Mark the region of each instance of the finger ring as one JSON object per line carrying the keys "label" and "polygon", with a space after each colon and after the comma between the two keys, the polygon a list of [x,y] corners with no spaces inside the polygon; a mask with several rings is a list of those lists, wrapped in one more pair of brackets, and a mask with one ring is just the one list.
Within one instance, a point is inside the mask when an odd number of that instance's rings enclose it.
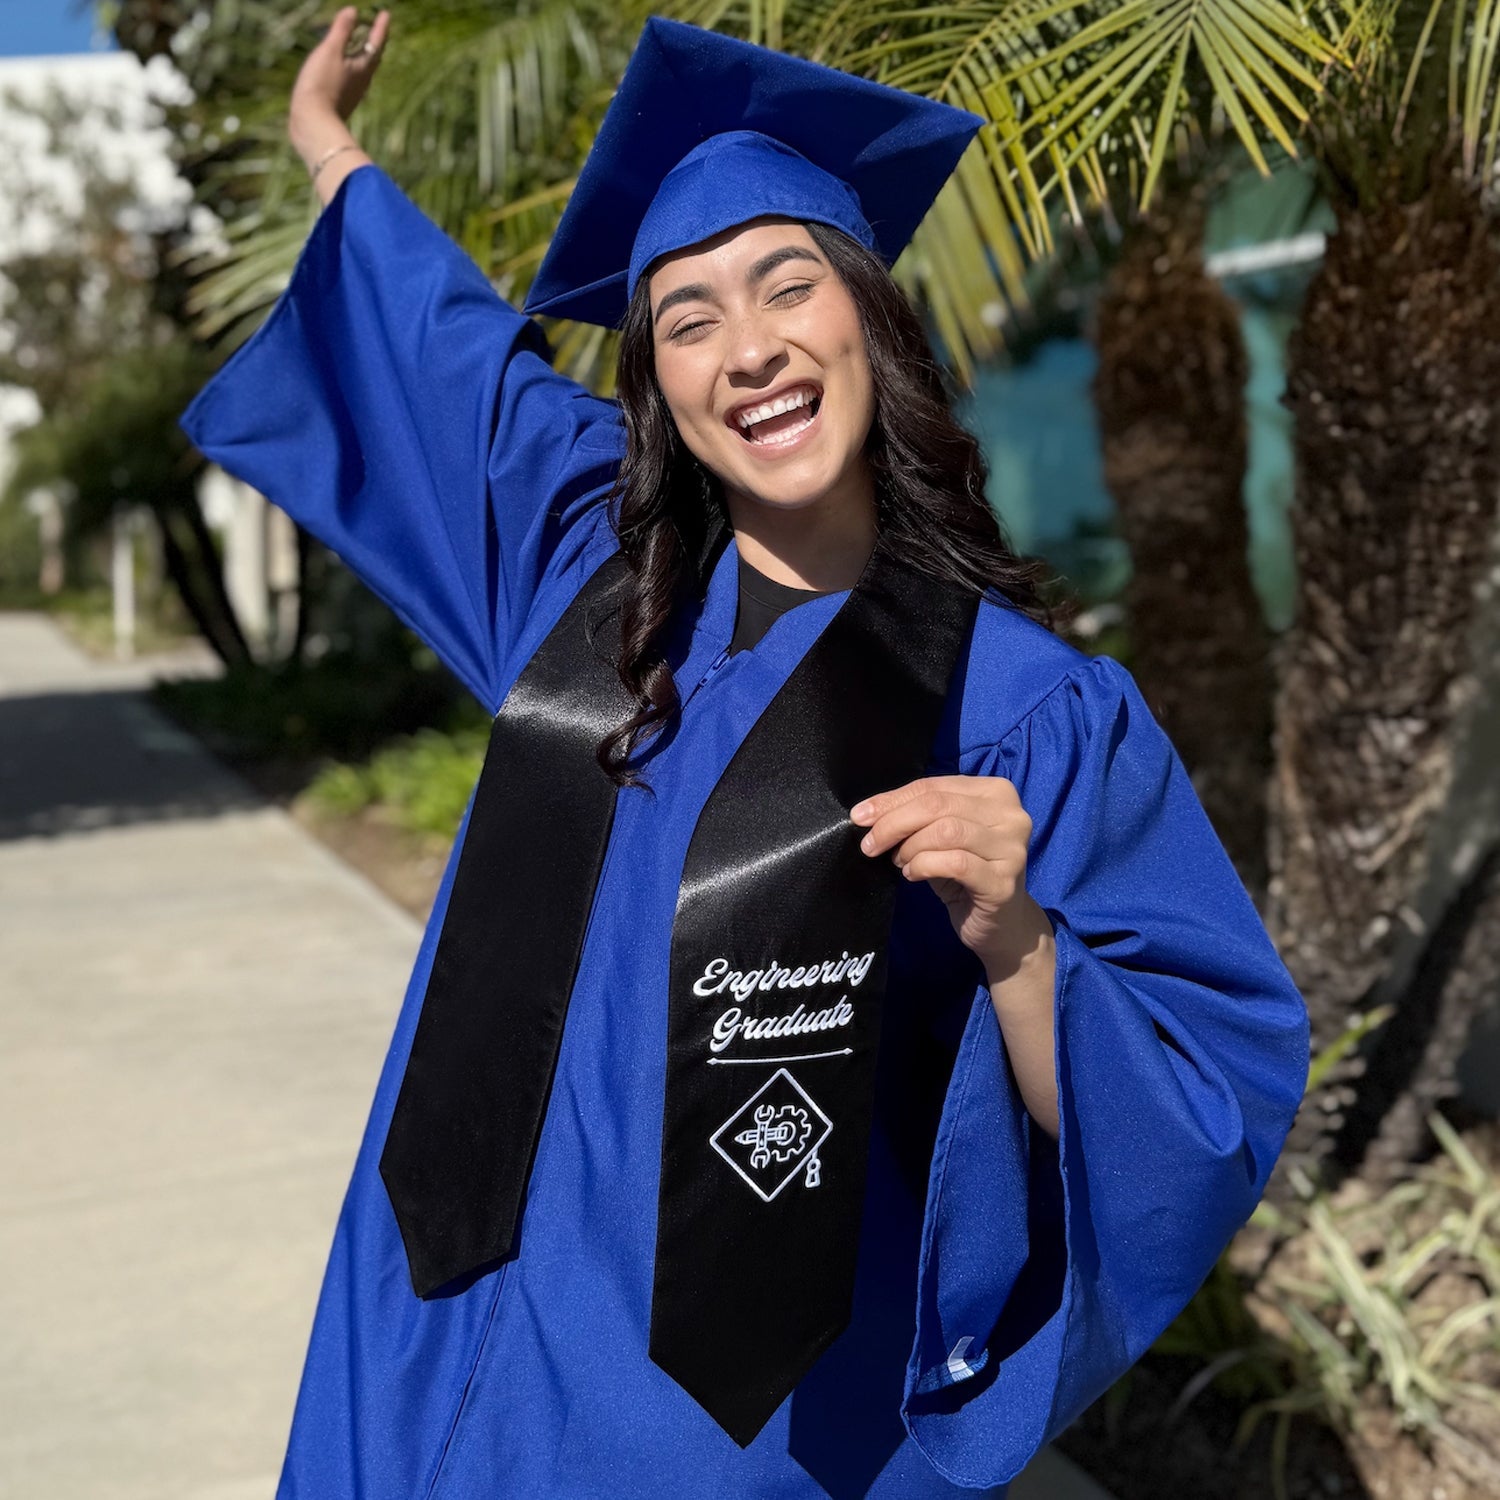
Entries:
{"label": "finger ring", "polygon": [[373,43],[367,40],[362,46],[361,51],[366,54],[376,54],[379,50]]}

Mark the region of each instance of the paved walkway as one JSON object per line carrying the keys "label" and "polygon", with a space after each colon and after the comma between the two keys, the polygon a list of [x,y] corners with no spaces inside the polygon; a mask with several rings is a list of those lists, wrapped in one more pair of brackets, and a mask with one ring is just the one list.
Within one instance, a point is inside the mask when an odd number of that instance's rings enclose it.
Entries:
{"label": "paved walkway", "polygon": [[139,694],[143,671],[88,662],[43,618],[0,614],[0,1283],[0,1495],[41,1500],[270,1500],[331,1229],[418,935],[416,925],[156,714]]}
{"label": "paved walkway", "polygon": [[[88,662],[42,617],[0,614],[0,1410],[0,1494],[24,1500],[271,1500],[329,1235],[418,935],[417,925],[152,711],[140,692],[144,670]],[[1057,1459],[1045,1454],[1014,1500],[1108,1500]]]}

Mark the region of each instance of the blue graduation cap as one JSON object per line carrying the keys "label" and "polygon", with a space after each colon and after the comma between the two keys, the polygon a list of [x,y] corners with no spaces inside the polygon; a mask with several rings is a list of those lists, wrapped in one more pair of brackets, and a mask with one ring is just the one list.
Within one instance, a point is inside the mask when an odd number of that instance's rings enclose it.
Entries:
{"label": "blue graduation cap", "polygon": [[680,22],[649,18],[524,304],[523,311],[618,327],[640,275],[656,258],[763,215],[779,215],[835,226],[894,264],[983,120],[964,110]]}

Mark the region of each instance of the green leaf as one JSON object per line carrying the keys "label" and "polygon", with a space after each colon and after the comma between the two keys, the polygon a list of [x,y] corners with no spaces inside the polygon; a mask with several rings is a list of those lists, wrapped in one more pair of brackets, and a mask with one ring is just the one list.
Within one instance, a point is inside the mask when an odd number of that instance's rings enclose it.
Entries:
{"label": "green leaf", "polygon": [[1311,1095],[1320,1087],[1332,1070],[1370,1034],[1388,1021],[1394,1013],[1394,1006],[1383,1006],[1354,1018],[1341,1034],[1311,1061],[1305,1092]]}

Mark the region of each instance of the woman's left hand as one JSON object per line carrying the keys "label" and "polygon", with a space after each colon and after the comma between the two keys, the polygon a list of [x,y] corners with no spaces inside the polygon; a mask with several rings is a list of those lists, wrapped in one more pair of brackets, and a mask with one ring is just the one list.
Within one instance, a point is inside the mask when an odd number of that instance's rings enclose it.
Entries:
{"label": "woman's left hand", "polygon": [[851,810],[851,821],[869,828],[860,845],[872,858],[889,850],[907,880],[927,879],[946,906],[957,935],[981,960],[1016,1082],[1029,1114],[1055,1140],[1060,1128],[1054,1057],[1055,931],[1046,912],[1025,889],[1031,822],[1012,782],[1000,777],[954,775],[922,778],[866,800]]}
{"label": "woman's left hand", "polygon": [[905,879],[927,879],[946,906],[959,939],[980,957],[992,978],[1012,971],[1035,946],[1040,931],[1051,934],[1051,924],[1026,890],[1027,855],[1032,824],[1011,781],[997,776],[950,775],[921,778],[868,799],[850,811],[851,821],[869,828],[860,845],[872,857],[890,850]]}

